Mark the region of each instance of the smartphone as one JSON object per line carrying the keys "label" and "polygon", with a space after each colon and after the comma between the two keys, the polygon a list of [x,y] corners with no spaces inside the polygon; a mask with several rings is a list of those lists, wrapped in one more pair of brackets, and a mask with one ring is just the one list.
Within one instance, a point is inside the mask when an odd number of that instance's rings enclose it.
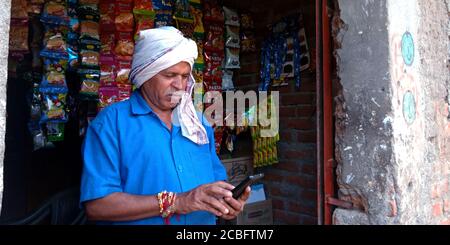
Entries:
{"label": "smartphone", "polygon": [[253,175],[249,176],[245,179],[237,186],[232,190],[233,196],[234,199],[238,199],[243,193],[247,187],[253,184],[264,177],[264,175],[263,173],[259,173],[261,174]]}

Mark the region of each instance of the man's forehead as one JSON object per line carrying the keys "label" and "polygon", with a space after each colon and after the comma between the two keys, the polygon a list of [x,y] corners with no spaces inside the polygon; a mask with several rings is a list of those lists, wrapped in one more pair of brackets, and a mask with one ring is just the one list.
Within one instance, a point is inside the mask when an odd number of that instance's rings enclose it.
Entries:
{"label": "man's forehead", "polygon": [[164,70],[162,70],[162,72],[166,72],[181,73],[189,73],[191,72],[191,68],[189,63],[182,61],[182,62],[175,64],[175,65],[168,68]]}

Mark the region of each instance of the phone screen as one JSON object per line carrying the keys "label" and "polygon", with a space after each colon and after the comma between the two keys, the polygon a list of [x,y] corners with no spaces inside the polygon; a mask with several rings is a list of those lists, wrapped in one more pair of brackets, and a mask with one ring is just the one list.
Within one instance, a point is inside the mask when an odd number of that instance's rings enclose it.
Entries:
{"label": "phone screen", "polygon": [[240,197],[242,195],[246,188],[264,177],[264,174],[262,173],[260,174],[249,176],[245,179],[237,186],[232,190],[234,200]]}

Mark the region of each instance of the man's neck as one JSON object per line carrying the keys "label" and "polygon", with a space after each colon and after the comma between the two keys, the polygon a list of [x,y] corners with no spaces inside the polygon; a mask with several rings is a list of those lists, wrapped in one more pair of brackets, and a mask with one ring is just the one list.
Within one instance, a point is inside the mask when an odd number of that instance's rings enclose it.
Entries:
{"label": "man's neck", "polygon": [[140,91],[139,91],[142,96],[147,103],[155,114],[160,118],[171,131],[172,128],[172,110],[163,110],[156,106],[150,99],[146,94]]}

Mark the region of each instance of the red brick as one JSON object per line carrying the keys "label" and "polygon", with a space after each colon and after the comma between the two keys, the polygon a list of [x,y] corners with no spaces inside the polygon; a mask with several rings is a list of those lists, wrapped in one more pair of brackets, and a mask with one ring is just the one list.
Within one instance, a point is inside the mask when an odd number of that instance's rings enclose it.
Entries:
{"label": "red brick", "polygon": [[449,191],[449,182],[450,181],[446,180],[442,182],[441,185],[441,193],[444,194],[448,193]]}
{"label": "red brick", "polygon": [[252,53],[242,54],[240,58],[241,58],[241,64],[245,64],[259,62],[260,60],[259,54],[257,51],[256,53]]}
{"label": "red brick", "polygon": [[290,128],[288,129],[307,130],[313,130],[315,127],[314,123],[312,120],[308,119],[288,119],[280,122],[281,126],[281,127]]}
{"label": "red brick", "polygon": [[286,179],[288,183],[294,184],[301,187],[308,188],[315,188],[316,186],[316,181],[311,178],[307,178],[299,176],[287,176]]}
{"label": "red brick", "polygon": [[314,94],[310,93],[306,94],[299,94],[285,95],[281,96],[281,104],[284,105],[310,105],[314,104]]}
{"label": "red brick", "polygon": [[315,150],[284,150],[279,152],[281,153],[279,154],[280,158],[293,159],[310,159],[314,157],[315,155]]}
{"label": "red brick", "polygon": [[272,200],[273,209],[285,210],[284,209],[284,201],[280,199],[274,198]]}
{"label": "red brick", "polygon": [[279,87],[273,88],[273,90],[278,91],[281,93],[279,94],[284,94],[296,92],[294,88],[289,84],[290,85]]}
{"label": "red brick", "polygon": [[282,176],[276,173],[270,172],[271,173],[266,173],[264,178],[266,181],[279,182],[283,181],[284,177],[285,176]]}
{"label": "red brick", "polygon": [[315,131],[309,131],[305,132],[298,132],[297,135],[297,140],[298,142],[307,143],[316,143],[317,139],[317,136]]}
{"label": "red brick", "polygon": [[301,84],[300,91],[301,92],[315,92],[316,90],[316,85],[315,81],[311,80],[307,81],[305,81]]}
{"label": "red brick", "polygon": [[295,108],[289,107],[280,107],[279,112],[280,119],[281,118],[288,118],[295,117],[297,116],[296,112],[296,108],[294,107]]}
{"label": "red brick", "polygon": [[300,218],[298,214],[288,213],[287,213],[281,210],[275,209],[274,210],[274,222],[279,223],[290,225],[295,225],[299,224],[299,222]]}
{"label": "red brick", "polygon": [[307,106],[303,106],[297,107],[297,116],[300,117],[309,117],[307,118],[314,116],[316,108],[314,106],[310,105],[305,105]]}
{"label": "red brick", "polygon": [[292,138],[292,136],[291,138],[292,133],[288,131],[289,132],[281,132],[280,135],[280,140],[283,141],[287,142],[291,142]]}
{"label": "red brick", "polygon": [[442,216],[443,212],[443,208],[441,203],[439,202],[437,203],[435,203],[432,207],[432,212],[433,216],[437,217]]}
{"label": "red brick", "polygon": [[279,169],[288,171],[293,172],[298,172],[300,168],[299,164],[295,162],[289,161],[283,161],[279,163],[277,167]]}
{"label": "red brick", "polygon": [[306,214],[313,216],[317,216],[317,212],[316,208],[312,207],[308,207],[304,205],[294,202],[288,202],[288,205],[287,210],[291,212],[297,213]]}
{"label": "red brick", "polygon": [[313,175],[315,176],[317,173],[317,166],[315,165],[303,164],[300,169],[300,172],[304,174]]}
{"label": "red brick", "polygon": [[450,201],[449,199],[445,199],[444,202],[444,212],[449,213],[450,213]]}
{"label": "red brick", "polygon": [[235,80],[234,85],[237,86],[242,86],[249,85],[257,83],[256,78],[255,76],[245,76],[243,77],[239,77],[239,78]]}
{"label": "red brick", "polygon": [[283,195],[281,189],[279,187],[273,186],[267,189],[269,189],[269,192],[272,197],[275,196],[281,196]]}
{"label": "red brick", "polygon": [[241,74],[250,73],[259,73],[260,71],[260,64],[256,62],[255,63],[251,63],[242,65],[240,70]]}
{"label": "red brick", "polygon": [[305,200],[316,200],[317,198],[317,192],[315,189],[314,191],[310,190],[303,190],[300,194],[300,199]]}
{"label": "red brick", "polygon": [[431,194],[431,198],[436,199],[434,198],[439,198],[441,197],[440,186],[436,184],[433,184],[432,187]]}

